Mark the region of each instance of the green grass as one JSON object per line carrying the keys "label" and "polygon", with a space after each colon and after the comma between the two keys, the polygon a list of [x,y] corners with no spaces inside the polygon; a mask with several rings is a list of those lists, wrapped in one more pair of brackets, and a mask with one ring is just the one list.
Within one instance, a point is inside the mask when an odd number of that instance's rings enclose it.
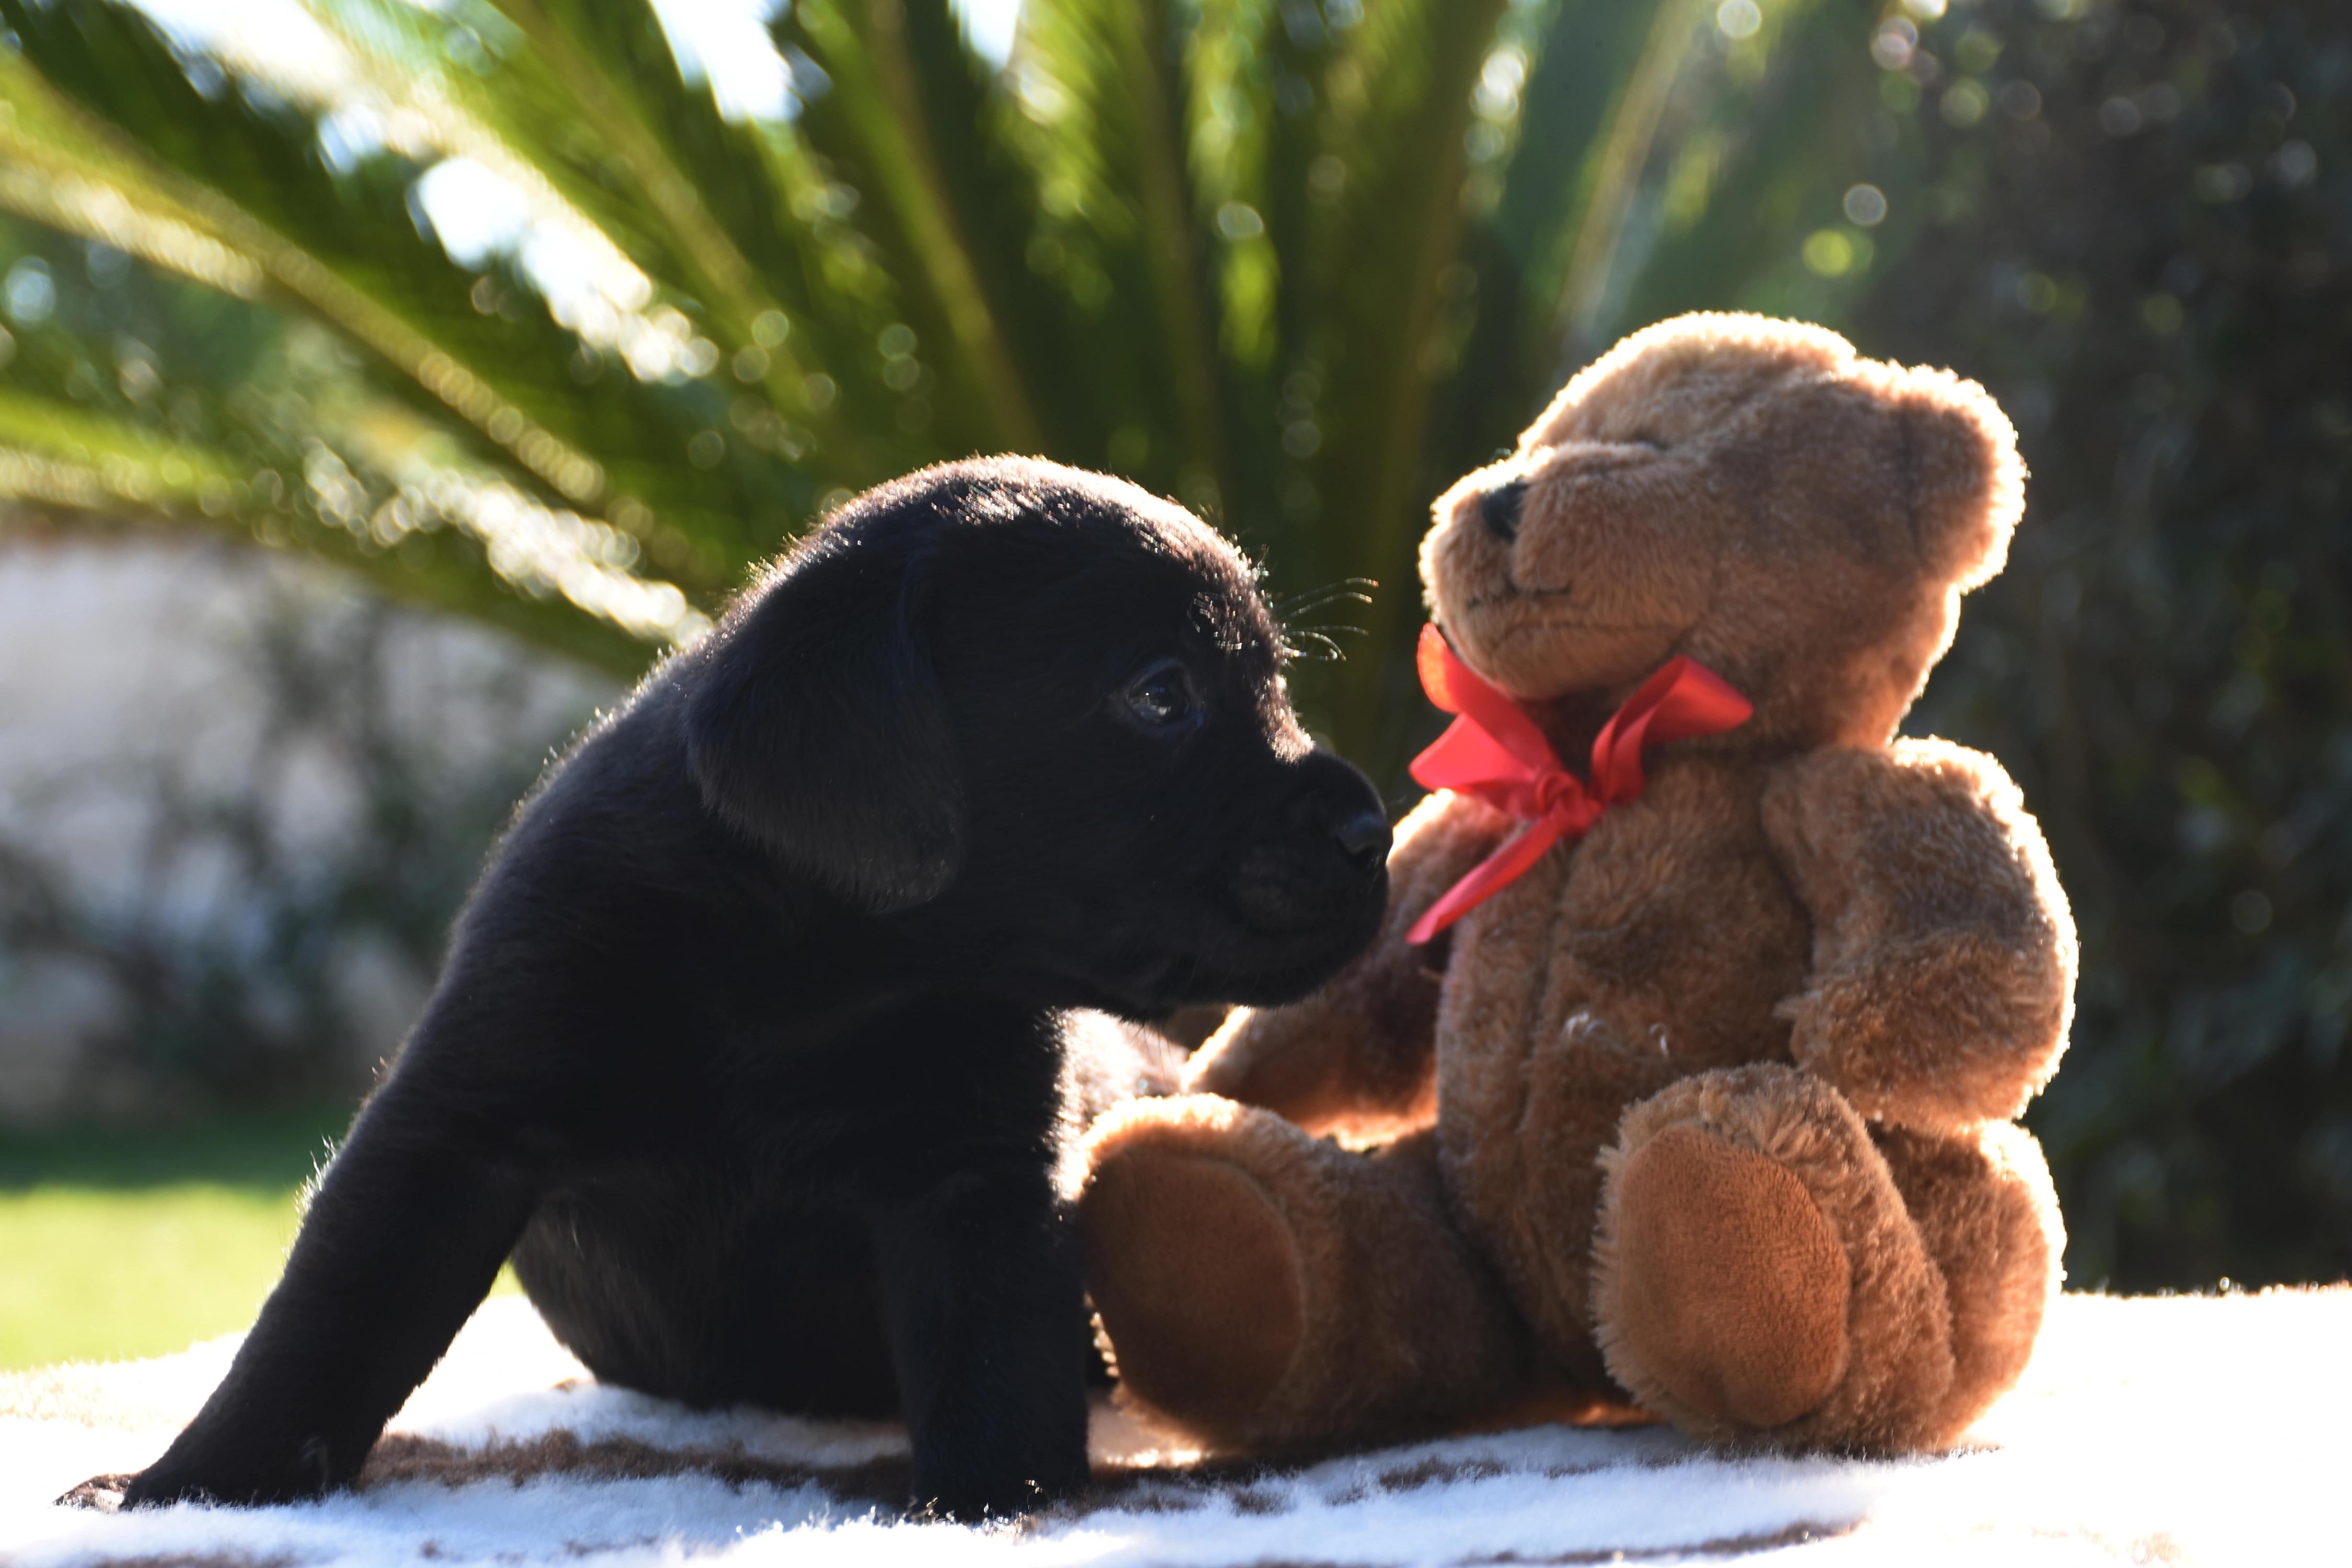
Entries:
{"label": "green grass", "polygon": [[[178,1352],[193,1342],[246,1327],[277,1278],[296,1227],[298,1191],[349,1119],[345,1110],[241,1119],[166,1131],[63,1131],[35,1133],[0,1132],[0,1370],[62,1361],[131,1358]],[[509,1274],[499,1289],[514,1289]]]}

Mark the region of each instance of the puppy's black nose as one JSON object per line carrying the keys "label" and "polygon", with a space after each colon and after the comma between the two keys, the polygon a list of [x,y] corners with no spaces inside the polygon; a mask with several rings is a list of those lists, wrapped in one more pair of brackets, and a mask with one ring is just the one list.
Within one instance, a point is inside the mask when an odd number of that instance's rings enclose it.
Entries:
{"label": "puppy's black nose", "polygon": [[1489,531],[1507,542],[1514,539],[1518,529],[1522,506],[1528,482],[1522,479],[1510,480],[1480,497],[1479,504],[1482,520]]}
{"label": "puppy's black nose", "polygon": [[1385,816],[1379,812],[1366,812],[1341,822],[1334,830],[1334,837],[1345,857],[1360,869],[1369,870],[1384,861],[1391,844],[1391,828]]}

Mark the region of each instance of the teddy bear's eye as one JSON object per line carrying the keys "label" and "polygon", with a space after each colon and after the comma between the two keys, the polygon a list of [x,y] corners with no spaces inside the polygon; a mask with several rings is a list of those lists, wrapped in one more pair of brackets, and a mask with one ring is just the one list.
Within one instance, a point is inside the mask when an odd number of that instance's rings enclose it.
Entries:
{"label": "teddy bear's eye", "polygon": [[1518,528],[1527,483],[1523,478],[1509,481],[1486,493],[1479,501],[1482,520],[1489,531],[1507,542],[1514,538]]}

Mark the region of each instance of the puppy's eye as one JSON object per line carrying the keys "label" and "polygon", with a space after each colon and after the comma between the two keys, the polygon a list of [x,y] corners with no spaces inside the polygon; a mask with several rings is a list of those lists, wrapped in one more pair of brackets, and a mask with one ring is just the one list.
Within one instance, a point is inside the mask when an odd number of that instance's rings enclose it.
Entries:
{"label": "puppy's eye", "polygon": [[1195,717],[1199,709],[1185,666],[1174,659],[1164,659],[1150,665],[1127,683],[1117,695],[1117,705],[1126,718],[1146,729],[1162,730],[1182,724]]}

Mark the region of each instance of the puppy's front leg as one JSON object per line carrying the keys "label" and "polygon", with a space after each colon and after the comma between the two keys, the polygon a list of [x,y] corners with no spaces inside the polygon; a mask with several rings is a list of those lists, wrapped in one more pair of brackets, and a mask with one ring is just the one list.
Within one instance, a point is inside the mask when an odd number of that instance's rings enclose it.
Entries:
{"label": "puppy's front leg", "polygon": [[1022,1510],[1078,1489],[1087,1478],[1083,1284],[1075,1233],[1059,1210],[1046,1171],[1024,1167],[961,1171],[911,1199],[879,1211],[875,1225],[883,1306],[913,1447],[915,1501],[964,1520]]}
{"label": "puppy's front leg", "polygon": [[515,1170],[437,1122],[436,1113],[396,1078],[364,1111],[310,1205],[286,1269],[221,1385],[163,1456],[130,1483],[122,1501],[130,1507],[198,1499],[245,1504],[293,1500],[349,1482],[356,1475],[383,1426],[435,1363],[490,1285],[533,1206],[535,1195]]}

